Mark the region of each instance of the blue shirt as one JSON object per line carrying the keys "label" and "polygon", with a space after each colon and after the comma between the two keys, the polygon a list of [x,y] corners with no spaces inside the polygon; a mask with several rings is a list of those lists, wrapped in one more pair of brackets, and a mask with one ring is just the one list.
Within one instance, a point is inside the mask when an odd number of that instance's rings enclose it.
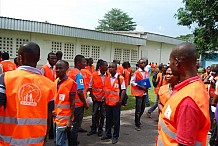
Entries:
{"label": "blue shirt", "polygon": [[76,80],[75,78],[77,85],[77,89],[79,90],[83,90],[84,88],[84,82],[83,77],[81,73],[80,73],[76,75]]}

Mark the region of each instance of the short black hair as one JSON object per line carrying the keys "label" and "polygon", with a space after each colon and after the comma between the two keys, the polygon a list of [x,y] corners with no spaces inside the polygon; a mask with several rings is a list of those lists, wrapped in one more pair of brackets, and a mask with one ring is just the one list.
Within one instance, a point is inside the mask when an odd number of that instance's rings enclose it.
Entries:
{"label": "short black hair", "polygon": [[7,52],[3,52],[2,57],[3,60],[9,60],[9,53]]}
{"label": "short black hair", "polygon": [[51,52],[49,53],[48,54],[48,60],[50,56],[51,55],[55,55],[56,57],[56,54],[52,52]]}
{"label": "short black hair", "polygon": [[56,55],[58,58],[62,58],[63,54],[61,51],[57,51],[56,54]]}
{"label": "short black hair", "polygon": [[77,62],[81,62],[83,58],[86,58],[82,55],[76,55],[74,59],[74,64],[76,65]]}
{"label": "short black hair", "polygon": [[63,62],[66,66],[68,70],[69,67],[69,63],[67,61],[63,60],[58,60],[58,62]]}

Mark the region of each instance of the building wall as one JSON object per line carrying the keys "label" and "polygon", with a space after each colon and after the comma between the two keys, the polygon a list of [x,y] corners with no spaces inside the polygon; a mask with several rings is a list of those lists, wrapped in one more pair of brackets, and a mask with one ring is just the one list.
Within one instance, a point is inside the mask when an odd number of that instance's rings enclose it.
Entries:
{"label": "building wall", "polygon": [[41,54],[40,59],[38,66],[44,65],[47,61],[47,54],[52,51],[53,52],[62,51],[64,55],[63,59],[68,61],[70,64],[70,66],[73,66],[73,61],[74,57],[78,54],[82,54],[86,57],[92,57],[96,63],[98,59],[102,59],[110,62],[114,59],[118,59],[122,61],[120,62],[129,61],[133,66],[138,61],[139,55],[139,50],[138,52],[139,47],[135,45],[124,44],[120,43],[109,42],[92,40],[72,37],[60,36],[44,34],[27,32],[15,31],[4,30],[0,29],[0,51],[5,51],[9,52],[11,60],[17,56],[17,51],[21,44],[28,41],[36,42],[40,46],[41,50]]}

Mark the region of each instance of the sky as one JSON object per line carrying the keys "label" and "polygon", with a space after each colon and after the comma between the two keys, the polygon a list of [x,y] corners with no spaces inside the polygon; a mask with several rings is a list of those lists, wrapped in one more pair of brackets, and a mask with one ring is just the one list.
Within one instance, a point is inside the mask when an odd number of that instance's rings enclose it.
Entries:
{"label": "sky", "polygon": [[137,24],[136,31],[148,32],[160,34],[174,37],[187,34],[192,33],[192,31],[186,27],[177,25],[177,20],[174,16],[178,8],[185,7],[181,0],[0,0],[0,16],[13,18],[43,22],[47,21],[50,23],[63,25],[82,28],[94,30],[98,25],[98,20],[103,18],[104,15],[113,8],[118,8],[127,13]]}

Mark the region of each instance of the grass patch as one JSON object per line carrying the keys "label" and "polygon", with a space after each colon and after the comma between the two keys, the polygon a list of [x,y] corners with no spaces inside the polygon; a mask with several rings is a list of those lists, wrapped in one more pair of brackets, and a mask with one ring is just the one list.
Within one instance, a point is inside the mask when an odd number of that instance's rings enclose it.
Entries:
{"label": "grass patch", "polygon": [[[135,97],[131,95],[130,85],[127,90],[128,97],[129,97],[127,102],[127,106],[121,108],[121,110],[130,110],[135,108]],[[148,93],[149,95],[150,103],[152,106],[155,101],[156,99],[156,94],[154,92],[154,88],[153,86],[149,89]],[[88,110],[85,110],[84,116],[91,116],[92,114],[92,107],[91,104]],[[151,78],[150,76],[150,80],[151,82]]]}

